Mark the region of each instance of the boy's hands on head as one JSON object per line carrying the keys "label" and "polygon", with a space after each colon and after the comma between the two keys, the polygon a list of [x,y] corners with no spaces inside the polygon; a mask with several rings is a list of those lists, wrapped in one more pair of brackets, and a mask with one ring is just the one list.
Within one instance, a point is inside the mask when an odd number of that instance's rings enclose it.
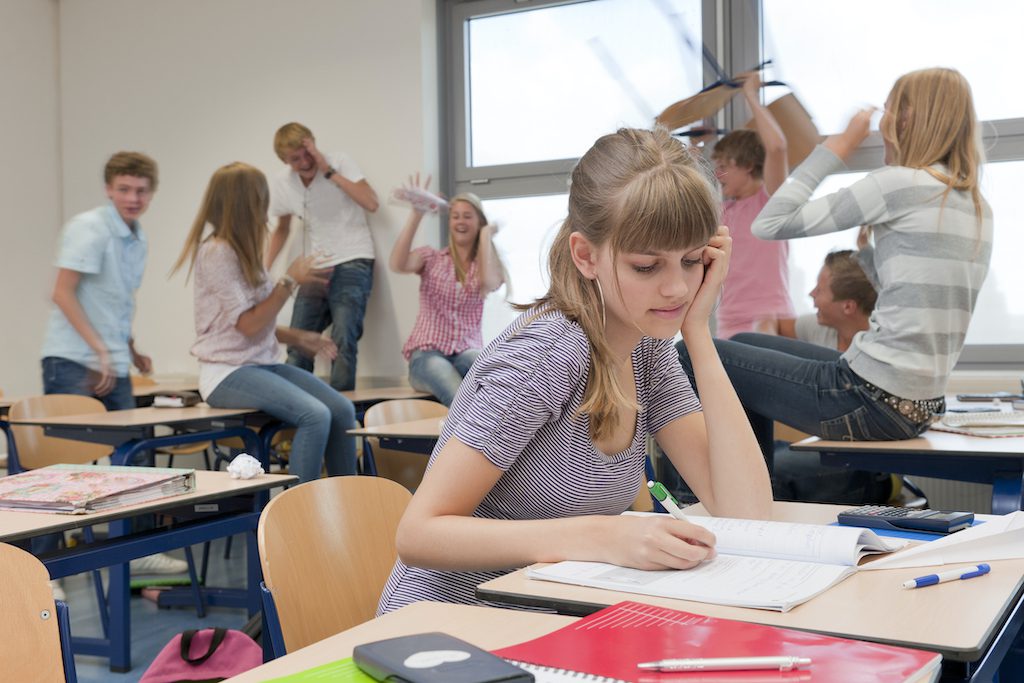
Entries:
{"label": "boy's hands on head", "polygon": [[728,269],[732,246],[732,239],[727,226],[719,226],[715,234],[704,249],[701,257],[704,264],[704,278],[690,305],[682,324],[682,332],[685,338],[688,329],[706,328],[715,309]]}
{"label": "boy's hands on head", "polygon": [[851,119],[845,131],[828,137],[822,145],[829,149],[845,162],[869,135],[870,131],[871,120],[876,110],[876,107],[868,107],[858,111]]}
{"label": "boy's hands on head", "polygon": [[649,570],[678,569],[689,569],[703,561],[713,559],[716,554],[714,548],[716,540],[713,533],[701,526],[673,518],[668,515],[623,515],[610,518],[611,530],[605,561],[620,566]]}
{"label": "boy's hands on head", "polygon": [[304,148],[312,157],[321,173],[325,172],[330,168],[328,163],[325,158],[316,146],[315,141],[311,138],[304,138],[302,143]]}

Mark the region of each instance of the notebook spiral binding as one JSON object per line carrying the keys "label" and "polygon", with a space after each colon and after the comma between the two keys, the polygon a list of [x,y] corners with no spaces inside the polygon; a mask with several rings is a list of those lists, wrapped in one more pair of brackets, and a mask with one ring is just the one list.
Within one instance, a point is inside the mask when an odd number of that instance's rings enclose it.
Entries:
{"label": "notebook spiral binding", "polygon": [[629,683],[628,681],[591,674],[552,667],[544,666],[513,660],[506,660],[531,673],[538,674],[546,674],[544,678],[537,677],[537,683],[555,683],[561,681],[569,681],[574,682],[583,681],[591,683]]}

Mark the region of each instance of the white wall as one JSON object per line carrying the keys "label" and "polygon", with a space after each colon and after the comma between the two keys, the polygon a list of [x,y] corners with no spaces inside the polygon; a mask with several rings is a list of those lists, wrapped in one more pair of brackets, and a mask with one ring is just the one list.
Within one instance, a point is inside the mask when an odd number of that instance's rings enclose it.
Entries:
{"label": "white wall", "polygon": [[53,277],[50,265],[62,217],[58,135],[57,0],[6,0],[0,4],[0,112],[0,143],[5,161],[0,166],[0,205],[4,206],[0,230],[0,388],[9,395],[37,393],[41,390],[39,351],[49,307],[49,296]]}
{"label": "white wall", "polygon": [[[150,239],[150,258],[138,301],[135,329],[139,349],[153,356],[157,375],[194,374],[197,367],[187,351],[193,340],[191,286],[185,286],[183,273],[167,279],[211,173],[222,164],[242,159],[272,174],[282,166],[271,149],[274,130],[283,123],[297,119],[312,128],[322,149],[350,152],[382,199],[382,207],[370,220],[377,244],[377,274],[359,358],[359,377],[404,378],[406,370],[399,351],[417,311],[417,278],[386,273],[386,257],[406,212],[386,202],[386,195],[414,169],[437,173],[437,135],[435,6],[433,0],[290,0],[92,0],[88,2],[20,0],[0,4],[0,50],[18,57],[1,61],[0,83],[6,92],[25,92],[4,120],[24,122],[21,131],[5,124],[8,159],[0,192],[6,192],[2,284],[20,291],[19,307],[2,320],[18,320],[17,346],[5,334],[0,385],[10,394],[38,391],[38,354],[52,278],[53,239],[61,221],[103,202],[101,168],[111,152],[126,149],[148,152],[160,165],[160,187],[142,223]],[[436,242],[436,224],[421,227],[421,234]],[[56,53],[59,57],[59,111]]]}

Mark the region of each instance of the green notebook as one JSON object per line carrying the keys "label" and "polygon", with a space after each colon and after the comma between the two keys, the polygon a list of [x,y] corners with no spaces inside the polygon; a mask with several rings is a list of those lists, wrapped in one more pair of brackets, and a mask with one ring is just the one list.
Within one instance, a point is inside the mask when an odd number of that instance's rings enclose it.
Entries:
{"label": "green notebook", "polygon": [[361,683],[377,683],[374,679],[361,671],[355,664],[351,657],[301,672],[265,681],[264,683],[344,683],[348,682]]}

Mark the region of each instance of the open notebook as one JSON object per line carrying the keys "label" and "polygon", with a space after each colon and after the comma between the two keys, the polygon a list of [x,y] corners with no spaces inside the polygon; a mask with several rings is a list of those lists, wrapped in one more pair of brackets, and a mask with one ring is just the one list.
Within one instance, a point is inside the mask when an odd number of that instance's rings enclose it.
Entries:
{"label": "open notebook", "polygon": [[193,469],[58,464],[0,478],[0,509],[73,514],[80,514],[187,493],[195,489],[195,474]]}
{"label": "open notebook", "polygon": [[533,565],[526,570],[528,578],[596,587],[613,590],[718,604],[786,611],[816,596],[855,572],[858,560],[866,554],[891,552],[906,546],[905,540],[880,537],[870,530],[854,527],[832,526],[693,516],[690,521],[712,530],[717,539],[715,558],[689,570],[646,571],[593,562],[565,561],[550,565]]}

